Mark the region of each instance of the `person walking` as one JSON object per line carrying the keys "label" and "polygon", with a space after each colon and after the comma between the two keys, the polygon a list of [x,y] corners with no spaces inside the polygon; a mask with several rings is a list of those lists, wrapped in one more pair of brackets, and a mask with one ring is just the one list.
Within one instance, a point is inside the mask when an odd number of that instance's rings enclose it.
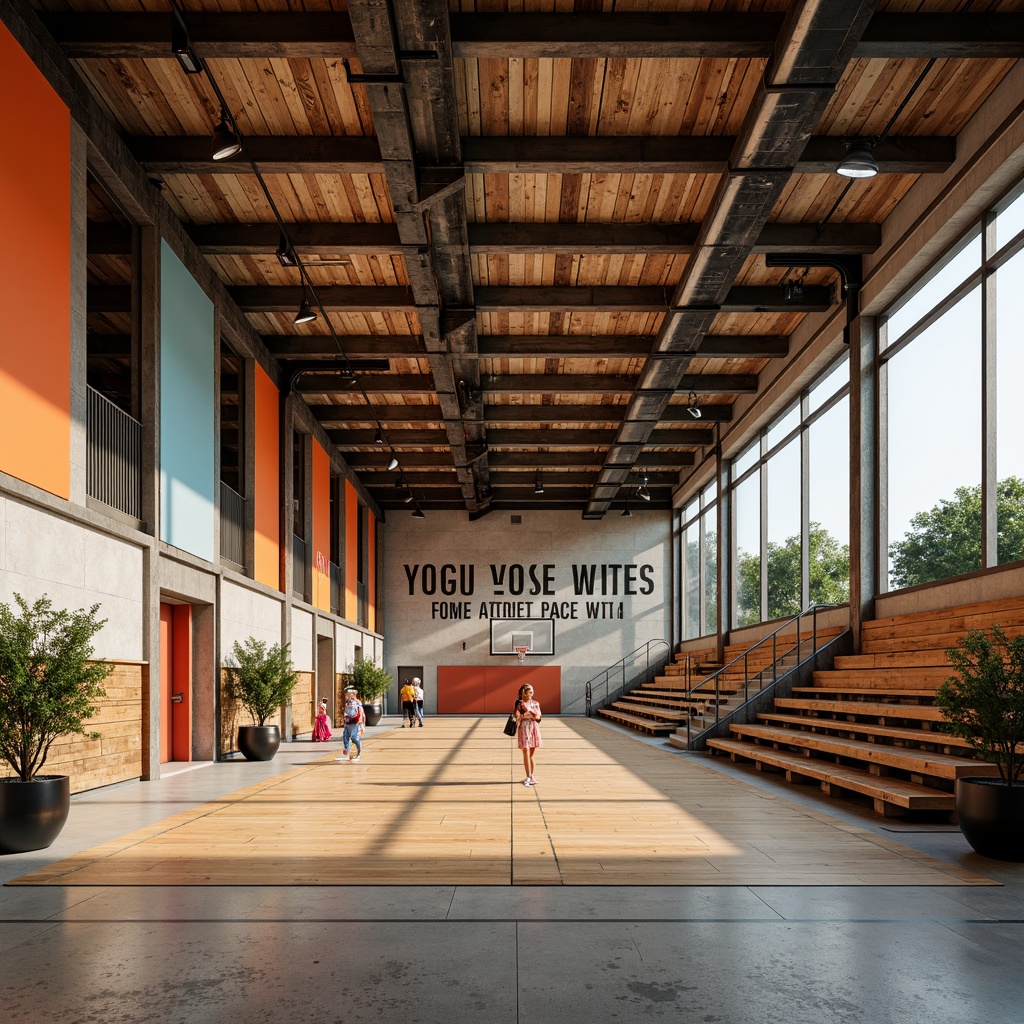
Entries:
{"label": "person walking", "polygon": [[318,742],[324,742],[330,740],[332,735],[329,718],[327,714],[327,698],[322,698],[316,715],[315,724],[312,736],[312,740]]}
{"label": "person walking", "polygon": [[542,716],[540,705],[533,697],[534,692],[532,686],[525,684],[520,687],[515,707],[515,712],[518,725],[517,732],[517,743],[522,752],[526,776],[523,785],[529,787],[537,784],[534,775],[534,766],[535,750],[542,745],[541,735],[539,726]]}
{"label": "person walking", "polygon": [[414,693],[415,706],[414,710],[418,720],[419,727],[423,727],[423,721],[424,715],[423,711],[424,693],[422,686],[422,680],[418,677],[414,677],[412,682]]}
{"label": "person walking", "polygon": [[416,705],[415,686],[412,684],[420,682],[417,676],[411,681],[407,681],[400,690],[400,697],[402,704],[403,720],[402,727],[405,728],[407,721],[410,728],[414,728],[416,717]]}
{"label": "person walking", "polygon": [[361,757],[361,740],[364,731],[365,713],[355,688],[345,689],[344,727],[343,734],[343,755],[334,760],[340,761],[359,761]]}

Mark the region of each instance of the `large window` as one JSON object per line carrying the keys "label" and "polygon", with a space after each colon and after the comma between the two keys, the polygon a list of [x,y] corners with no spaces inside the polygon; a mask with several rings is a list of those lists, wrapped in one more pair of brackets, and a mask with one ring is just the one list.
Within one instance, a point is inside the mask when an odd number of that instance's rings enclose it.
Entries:
{"label": "large window", "polygon": [[1019,341],[1024,309],[1024,201],[1017,194],[988,215],[954,247],[950,254],[880,321],[884,428],[882,449],[885,453],[883,540],[889,589],[913,586],[1024,558],[1024,405],[1018,396],[1024,367],[1024,348]]}
{"label": "large window", "polygon": [[717,486],[713,483],[703,489],[698,497],[690,502],[683,510],[681,518],[682,532],[682,573],[683,585],[682,636],[687,639],[716,632],[718,628],[717,616],[718,612],[717,561],[718,546],[717,529]]}
{"label": "large window", "polygon": [[733,628],[795,615],[812,603],[841,604],[849,598],[849,361],[845,358],[822,374],[802,396],[731,462],[731,486],[733,537],[733,603],[731,622]]}

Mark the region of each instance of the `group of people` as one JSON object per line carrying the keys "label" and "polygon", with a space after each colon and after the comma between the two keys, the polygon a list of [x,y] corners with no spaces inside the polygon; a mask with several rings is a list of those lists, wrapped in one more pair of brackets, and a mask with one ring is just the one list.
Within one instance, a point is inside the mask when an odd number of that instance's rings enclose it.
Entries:
{"label": "group of people", "polygon": [[[534,772],[535,752],[542,744],[539,725],[542,717],[540,705],[534,697],[533,687],[525,683],[519,689],[513,712],[517,723],[516,737],[518,746],[522,753],[526,776],[523,785],[529,788],[537,784]],[[345,702],[344,713],[343,754],[334,760],[351,762],[360,760],[365,723],[365,713],[355,688],[347,688],[344,692]],[[423,691],[420,678],[415,676],[401,688],[403,715],[402,727],[423,727]],[[316,741],[326,741],[332,737],[327,710],[328,698],[322,698],[319,706],[312,738]]]}
{"label": "group of people", "polygon": [[[344,708],[344,726],[342,738],[343,748],[343,755],[334,759],[338,761],[359,761],[361,757],[362,739],[365,728],[365,712],[359,699],[357,689],[347,688],[344,692],[345,703]],[[314,741],[322,742],[331,739],[332,735],[329,718],[327,712],[328,703],[327,698],[322,698],[317,713],[312,737]]]}
{"label": "group of people", "polygon": [[417,725],[422,728],[424,715],[423,710],[424,693],[421,678],[414,677],[405,683],[400,692],[403,712],[403,729],[407,723],[410,729]]}

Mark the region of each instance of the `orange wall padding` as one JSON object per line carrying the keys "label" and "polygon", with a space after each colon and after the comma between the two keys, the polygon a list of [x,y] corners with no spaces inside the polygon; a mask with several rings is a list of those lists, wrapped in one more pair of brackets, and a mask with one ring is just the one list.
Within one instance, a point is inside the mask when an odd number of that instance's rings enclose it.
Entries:
{"label": "orange wall padding", "polygon": [[329,456],[314,438],[312,448],[312,574],[312,601],[314,606],[324,611],[330,612],[330,577],[329,573],[330,545],[330,490],[331,480]]}
{"label": "orange wall padding", "polygon": [[280,464],[279,391],[264,370],[257,365],[255,375],[254,403],[255,407],[255,470],[254,496],[255,533],[254,576],[256,581],[275,589],[281,589],[280,542]]}
{"label": "orange wall padding", "polygon": [[439,714],[507,714],[512,710],[520,686],[527,683],[534,688],[534,698],[540,703],[542,711],[557,714],[561,706],[560,679],[560,666],[532,666],[526,665],[437,666],[437,697]]}
{"label": "orange wall padding", "polygon": [[351,622],[356,622],[358,613],[358,524],[359,506],[357,494],[352,484],[346,480],[344,489],[345,499],[345,586],[344,617]]}
{"label": "orange wall padding", "polygon": [[5,244],[0,245],[0,305],[3,321],[0,330],[0,439],[0,470],[61,497],[70,499],[71,287],[71,230],[70,113],[5,26],[0,22],[0,216]]}
{"label": "orange wall padding", "polygon": [[377,569],[376,546],[377,520],[372,513],[368,513],[368,577],[367,581],[368,601],[368,616],[367,627],[371,630],[377,630],[376,599],[376,581]]}

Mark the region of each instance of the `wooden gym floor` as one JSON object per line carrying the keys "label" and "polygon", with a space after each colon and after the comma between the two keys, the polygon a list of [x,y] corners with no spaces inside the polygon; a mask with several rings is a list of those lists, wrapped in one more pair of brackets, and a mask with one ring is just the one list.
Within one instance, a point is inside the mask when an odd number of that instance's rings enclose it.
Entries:
{"label": "wooden gym floor", "polygon": [[328,756],[30,873],[7,884],[115,886],[128,885],[527,885],[930,886],[995,884],[986,878],[720,773],[693,757],[669,753],[584,718],[546,718],[536,764],[537,787],[524,788],[521,753],[501,732],[501,718],[435,717],[422,729],[391,729],[365,741],[361,763],[336,763],[341,744],[328,743]]}

